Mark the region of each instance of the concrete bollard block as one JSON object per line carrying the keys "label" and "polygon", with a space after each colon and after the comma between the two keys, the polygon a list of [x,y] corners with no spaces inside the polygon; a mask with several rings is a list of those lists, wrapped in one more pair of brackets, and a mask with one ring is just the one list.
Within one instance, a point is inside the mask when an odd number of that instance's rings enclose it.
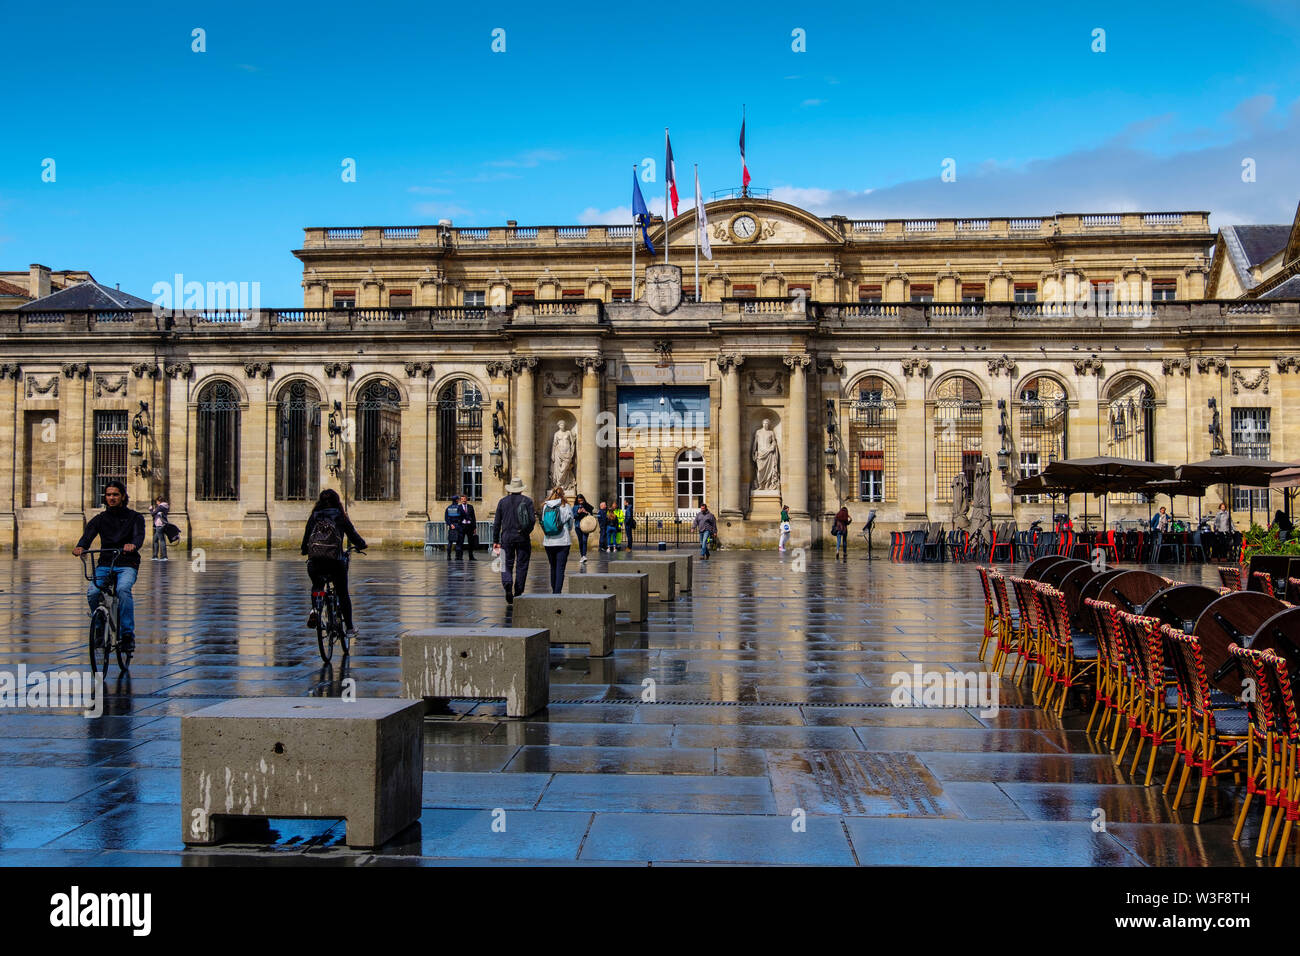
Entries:
{"label": "concrete bollard block", "polygon": [[617,611],[628,613],[631,621],[645,621],[648,601],[648,574],[644,573],[571,574],[566,578],[571,594],[592,594],[607,593],[614,594],[617,599]]}
{"label": "concrete bollard block", "polygon": [[649,592],[655,593],[660,602],[674,601],[676,597],[676,562],[670,559],[660,559],[631,557],[610,563],[610,567],[617,573],[645,573],[649,575],[648,588]]}
{"label": "concrete bollard block", "polygon": [[370,848],[381,845],[419,819],[422,799],[424,705],[420,700],[299,698],[265,698],[232,699],[184,716],[181,723],[182,837],[186,845],[219,843],[236,818],[345,818],[347,845]]}
{"label": "concrete bollard block", "polygon": [[693,564],[694,554],[677,554],[670,557],[676,565],[676,588],[679,593],[691,592],[692,588]]}
{"label": "concrete bollard block", "polygon": [[507,716],[526,716],[546,706],[549,692],[549,632],[546,628],[502,627],[483,626],[425,629],[404,633],[400,640],[403,695],[417,698],[505,698]]}
{"label": "concrete bollard block", "polygon": [[588,644],[590,657],[603,657],[612,653],[614,647],[617,598],[613,593],[600,594],[520,595],[514,601],[513,622],[519,628],[548,628],[550,633],[549,644]]}

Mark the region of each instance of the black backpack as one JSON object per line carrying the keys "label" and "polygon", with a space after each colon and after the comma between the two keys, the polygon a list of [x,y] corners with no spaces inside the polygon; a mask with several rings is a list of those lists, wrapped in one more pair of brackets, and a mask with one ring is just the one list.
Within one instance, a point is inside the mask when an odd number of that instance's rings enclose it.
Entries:
{"label": "black backpack", "polygon": [[520,534],[525,537],[529,536],[534,529],[536,519],[534,510],[530,499],[522,496],[516,506],[516,520]]}
{"label": "black backpack", "polygon": [[328,559],[339,559],[342,553],[343,541],[342,535],[338,527],[332,519],[324,516],[318,516],[308,542],[307,550],[309,558]]}

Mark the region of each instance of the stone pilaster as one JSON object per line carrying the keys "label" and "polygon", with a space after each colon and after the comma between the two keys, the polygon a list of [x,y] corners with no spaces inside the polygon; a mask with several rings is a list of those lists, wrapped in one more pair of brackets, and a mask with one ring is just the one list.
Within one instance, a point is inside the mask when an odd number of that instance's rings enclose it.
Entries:
{"label": "stone pilaster", "polygon": [[579,490],[590,498],[601,495],[600,468],[600,450],[597,444],[598,422],[601,385],[600,372],[604,363],[603,359],[594,357],[583,357],[576,360],[582,371],[581,398],[579,429],[578,485]]}
{"label": "stone pilaster", "polygon": [[721,377],[720,470],[721,483],[719,513],[724,518],[742,518],[740,500],[740,468],[741,458],[740,435],[740,399],[739,370],[744,362],[744,357],[735,353],[723,353],[717,357],[717,366]]}
{"label": "stone pilaster", "polygon": [[787,474],[785,499],[792,517],[806,517],[808,513],[808,487],[810,480],[808,465],[808,428],[809,412],[807,394],[807,370],[812,358],[806,354],[794,354],[782,357],[784,364],[791,369],[790,376],[789,401],[787,413],[789,444],[789,468]]}
{"label": "stone pilaster", "polygon": [[535,415],[536,383],[534,370],[540,361],[534,356],[513,359],[513,366],[517,374],[516,389],[516,407],[514,445],[516,452],[512,477],[518,477],[523,481],[526,494],[532,495],[537,489],[535,481],[536,460],[535,453]]}

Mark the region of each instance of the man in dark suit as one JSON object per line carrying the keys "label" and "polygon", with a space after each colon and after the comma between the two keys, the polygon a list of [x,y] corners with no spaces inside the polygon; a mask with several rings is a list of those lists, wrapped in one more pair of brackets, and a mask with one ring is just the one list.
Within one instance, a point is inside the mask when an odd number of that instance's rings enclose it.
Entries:
{"label": "man in dark suit", "polygon": [[467,546],[470,561],[474,561],[474,550],[478,543],[476,514],[468,495],[462,494],[460,498],[460,509],[461,513],[457,554],[458,560],[461,556],[461,545]]}

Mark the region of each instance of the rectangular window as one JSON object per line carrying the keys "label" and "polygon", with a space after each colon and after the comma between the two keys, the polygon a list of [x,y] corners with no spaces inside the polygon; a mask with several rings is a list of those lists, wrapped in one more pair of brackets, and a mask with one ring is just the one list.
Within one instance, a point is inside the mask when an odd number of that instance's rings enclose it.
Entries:
{"label": "rectangular window", "polygon": [[584,298],[586,294],[584,289],[564,289],[562,292],[562,298]]}
{"label": "rectangular window", "polygon": [[535,299],[535,293],[532,291],[514,291],[512,294],[513,301],[517,303],[522,302],[532,303]]}
{"label": "rectangular window", "polygon": [[1176,297],[1176,280],[1153,280],[1152,285],[1152,297],[1153,301],[1173,301]]}
{"label": "rectangular window", "polygon": [[927,303],[933,301],[933,284],[912,284],[910,287],[910,301],[914,303]]}
{"label": "rectangular window", "polygon": [[1091,291],[1093,312],[1097,315],[1110,315],[1114,312],[1115,292],[1115,284],[1111,281],[1093,281]]}
{"label": "rectangular window", "polygon": [[961,296],[963,302],[983,302],[985,299],[985,286],[982,284],[969,284],[963,283],[961,287]]}
{"label": "rectangular window", "polygon": [[882,287],[879,285],[859,285],[858,290],[858,299],[860,302],[873,303],[880,303],[882,300]]}
{"label": "rectangular window", "polygon": [[750,284],[736,284],[732,286],[732,297],[756,297],[756,285]]}
{"label": "rectangular window", "polygon": [[464,292],[463,305],[468,308],[475,307],[480,308],[486,306],[486,293],[481,290],[467,290]]}
{"label": "rectangular window", "polygon": [[883,450],[866,450],[859,453],[859,471],[860,479],[859,496],[860,500],[870,502],[883,502],[885,493],[884,482],[884,457]]}
{"label": "rectangular window", "polygon": [[407,308],[412,306],[413,302],[411,291],[407,290],[391,292],[389,296],[389,308]]}
{"label": "rectangular window", "polygon": [[[1022,451],[1020,455],[1020,473],[1022,477],[1031,477],[1041,472],[1039,452],[1035,451],[1026,452]],[[1037,503],[1041,500],[1039,494],[1019,496],[1021,501],[1027,503]]]}
{"label": "rectangular window", "polygon": [[617,288],[612,290],[611,297],[613,302],[631,302],[631,293],[629,289],[625,288]]}
{"label": "rectangular window", "polygon": [[[1255,459],[1267,459],[1271,457],[1271,408],[1232,408],[1231,413],[1231,428],[1232,454]],[[1233,510],[1241,511],[1253,509],[1266,511],[1265,520],[1269,506],[1269,489],[1250,490],[1233,487]]]}
{"label": "rectangular window", "polygon": [[482,501],[482,466],[481,455],[477,454],[461,455],[461,490],[463,494],[468,495],[471,501]]}
{"label": "rectangular window", "polygon": [[337,291],[333,293],[333,308],[338,309],[351,309],[356,307],[356,296],[354,291]]}
{"label": "rectangular window", "polygon": [[27,508],[56,504],[59,467],[57,435],[58,423],[58,412],[54,410],[27,410],[25,414],[26,452],[24,466],[24,503]]}
{"label": "rectangular window", "polygon": [[94,474],[93,499],[96,504],[101,503],[108,480],[116,479],[125,482],[127,477],[127,458],[129,433],[128,422],[128,412],[124,410],[96,410],[94,414]]}
{"label": "rectangular window", "polygon": [[1014,287],[1014,301],[1018,303],[1032,303],[1037,301],[1037,285],[1030,283],[1016,283]]}

